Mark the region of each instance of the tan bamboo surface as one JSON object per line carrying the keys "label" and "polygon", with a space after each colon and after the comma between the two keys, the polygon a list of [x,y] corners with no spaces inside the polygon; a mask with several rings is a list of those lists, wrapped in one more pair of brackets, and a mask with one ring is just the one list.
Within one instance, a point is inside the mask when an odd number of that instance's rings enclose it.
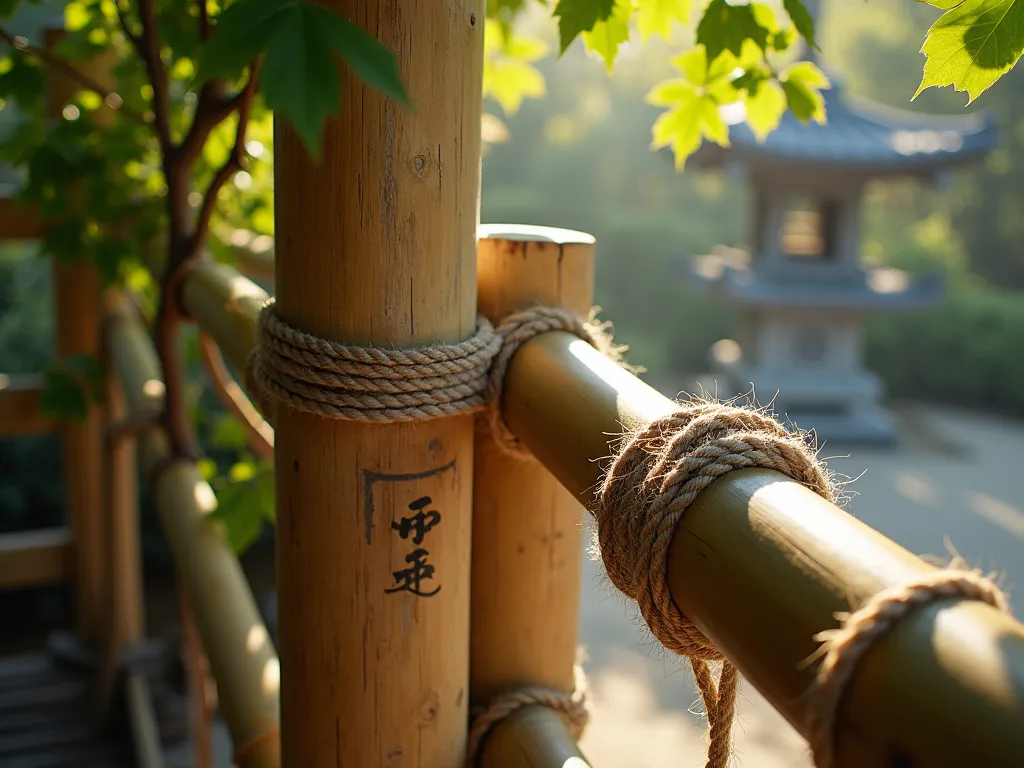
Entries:
{"label": "tan bamboo surface", "polygon": [[[573,690],[578,637],[583,507],[539,462],[508,456],[491,437],[486,418],[480,418],[476,432],[472,572],[470,695],[473,706],[482,706],[499,693],[536,684],[569,693]],[[546,228],[507,227],[481,227],[477,251],[479,311],[497,325],[510,313],[539,305],[563,307],[586,317],[593,302],[594,238],[582,233]],[[516,739],[487,739],[484,744],[485,764],[519,766],[521,754]],[[544,715],[522,718],[521,729],[544,723],[536,738],[552,733],[564,741],[564,728],[551,730]]]}
{"label": "tan bamboo surface", "polygon": [[[103,442],[104,419],[102,407],[92,402],[84,421],[61,423],[65,495],[69,524],[73,533],[76,565],[74,587],[78,639],[89,645],[105,644],[108,621],[104,592],[106,548],[104,539]],[[81,355],[98,357],[100,350],[101,278],[95,266],[88,260],[68,262],[54,259],[53,266],[54,305],[56,309],[56,343],[58,359]],[[62,119],[64,107],[82,86],[55,67],[46,69],[46,115],[53,120]],[[76,63],[76,67],[97,82],[109,84],[114,59],[111,53]],[[66,32],[59,28],[43,29],[43,46],[53,53]],[[112,118],[112,111],[104,104],[93,118],[101,123]],[[76,205],[85,203],[78,195]]]}
{"label": "tan bamboo surface", "polygon": [[[104,519],[104,594],[106,626],[105,641],[99,679],[99,717],[106,718],[113,699],[114,688],[120,677],[122,660],[126,649],[142,641],[145,633],[141,541],[138,501],[139,497],[137,459],[135,437],[130,431],[120,431],[128,415],[123,390],[107,359],[106,391],[107,440],[104,452],[104,495],[106,513]],[[120,304],[120,298],[107,293],[104,303]]]}
{"label": "tan bamboo surface", "polygon": [[[806,695],[812,672],[800,665],[817,648],[812,635],[837,625],[833,613],[848,610],[848,597],[859,600],[933,567],[804,487],[770,470],[741,470],[730,473],[709,487],[686,513],[671,545],[668,577],[674,601],[737,666],[750,683],[802,733],[806,733]],[[839,713],[838,765],[1019,766],[1024,739],[1024,625],[983,603],[950,599],[909,615],[868,654]],[[603,469],[595,460],[610,454],[608,438],[671,411],[673,403],[569,334],[551,332],[526,344],[511,362],[506,381],[505,414],[510,427],[581,501],[589,501]]]}
{"label": "tan bamboo surface", "polygon": [[[241,566],[225,539],[221,526],[206,518],[216,507],[216,498],[192,461],[167,462],[168,448],[164,433],[153,425],[138,432],[140,463],[146,477],[162,467],[153,489],[158,514],[197,624],[218,688],[219,702],[237,751],[239,768],[270,768],[280,765],[278,729],[279,664],[273,644],[260,616]],[[124,305],[107,322],[107,344],[124,391],[130,417],[143,417],[158,411],[164,392],[158,361],[146,328]]]}
{"label": "tan bamboo surface", "polygon": [[[282,669],[282,753],[286,764],[425,767],[459,765],[465,750],[468,707],[469,568],[474,419],[464,415],[420,424],[369,425],[328,420],[279,407],[274,415],[277,491],[277,567]],[[321,162],[314,164],[284,120],[275,124],[276,288],[278,314],[297,329],[348,343],[407,346],[465,339],[474,333],[476,312],[475,239],[478,209],[484,3],[382,3],[377,0],[329,0],[323,5],[365,28],[399,56],[402,79],[416,108],[410,109],[343,74],[343,102],[352,106],[326,125]],[[425,511],[437,511],[441,519],[416,543],[391,526],[414,518],[413,505],[429,497]],[[418,585],[425,598],[404,589],[403,571],[430,565],[433,577]]]}
{"label": "tan bamboo surface", "polygon": [[0,534],[0,590],[15,589],[58,583],[68,580],[73,571],[72,538],[70,530],[64,526],[20,532]]}
{"label": "tan bamboo surface", "polygon": [[0,439],[5,439],[46,434],[52,432],[57,426],[55,419],[42,411],[42,400],[44,389],[43,377],[39,375],[9,375],[0,374]]}

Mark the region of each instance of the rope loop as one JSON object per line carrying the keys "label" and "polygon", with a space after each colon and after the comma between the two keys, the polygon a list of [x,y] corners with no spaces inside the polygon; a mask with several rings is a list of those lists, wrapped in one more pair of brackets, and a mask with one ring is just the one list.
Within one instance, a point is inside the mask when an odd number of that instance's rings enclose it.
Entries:
{"label": "rope loop", "polygon": [[479,318],[475,334],[465,341],[453,344],[443,343],[411,349],[394,349],[344,344],[297,330],[279,316],[272,301],[260,313],[258,344],[248,366],[247,377],[255,389],[295,409],[323,417],[375,423],[415,422],[483,409],[488,367],[501,346],[501,339],[486,318]]}
{"label": "rope loop", "polygon": [[[806,434],[792,434],[765,412],[695,399],[627,437],[604,478],[591,508],[597,522],[597,545],[611,581],[624,594],[637,602],[640,612],[656,639],[666,648],[689,659],[705,706],[710,729],[707,768],[726,768],[731,752],[731,731],[738,685],[738,672],[703,633],[679,610],[672,598],[667,580],[668,549],[677,525],[698,494],[718,478],[738,468],[759,467],[780,471],[831,501],[836,497],[832,481],[816,458],[814,449]],[[721,671],[716,681],[709,664],[721,661]]]}
{"label": "rope loop", "polygon": [[809,740],[816,768],[832,768],[835,763],[835,741],[837,712],[842,699],[861,661],[873,645],[891,631],[901,618],[913,610],[941,600],[963,598],[982,601],[1004,612],[1010,611],[1008,599],[993,582],[976,571],[964,569],[958,560],[948,568],[927,573],[912,581],[881,591],[870,598],[854,613],[837,615],[841,622],[840,628],[823,631],[814,637],[823,644],[809,661],[821,658],[811,696],[808,723]]}
{"label": "rope loop", "polygon": [[577,742],[581,739],[589,719],[584,692],[578,689],[571,694],[539,686],[532,686],[512,690],[496,696],[484,707],[479,708],[474,711],[468,736],[466,768],[474,768],[479,758],[482,745],[492,729],[518,709],[533,705],[546,706],[559,714]]}

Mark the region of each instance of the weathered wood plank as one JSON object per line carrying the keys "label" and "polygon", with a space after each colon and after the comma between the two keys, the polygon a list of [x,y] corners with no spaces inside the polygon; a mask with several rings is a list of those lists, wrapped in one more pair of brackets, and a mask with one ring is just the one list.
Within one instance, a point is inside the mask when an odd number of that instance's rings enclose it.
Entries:
{"label": "weathered wood plank", "polygon": [[71,574],[71,533],[66,527],[0,534],[0,589],[13,589],[65,582]]}
{"label": "weathered wood plank", "polygon": [[44,414],[41,407],[44,388],[44,381],[42,375],[10,375],[0,374],[0,439],[38,435],[49,433],[56,428],[55,418]]}

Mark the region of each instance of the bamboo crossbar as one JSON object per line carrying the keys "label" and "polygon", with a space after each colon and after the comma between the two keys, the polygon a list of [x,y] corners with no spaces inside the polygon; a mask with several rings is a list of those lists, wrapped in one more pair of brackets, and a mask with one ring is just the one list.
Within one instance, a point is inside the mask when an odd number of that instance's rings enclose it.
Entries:
{"label": "bamboo crossbar", "polygon": [[0,590],[17,589],[65,582],[72,574],[71,548],[72,542],[71,532],[66,527],[0,534]]}
{"label": "bamboo crossbar", "polygon": [[[705,490],[685,516],[670,548],[669,581],[676,603],[798,731],[806,735],[807,695],[813,671],[800,664],[816,650],[814,634],[837,625],[834,613],[848,610],[850,597],[858,601],[934,567],[781,474],[766,470],[741,470],[730,473]],[[843,766],[906,764],[932,766],[979,764],[1009,767],[1024,749],[1024,625],[984,604],[965,600],[949,600],[912,613],[868,654],[840,710],[837,758]],[[510,428],[557,478],[585,504],[591,500],[613,437],[670,412],[675,404],[571,335],[552,331],[527,343],[513,359],[506,380],[503,408]],[[255,334],[259,288],[229,268],[209,266],[194,270],[184,285],[187,307],[226,350],[243,363]]]}
{"label": "bamboo crossbar", "polygon": [[[151,426],[138,434],[140,463],[146,476],[161,468],[154,491],[158,514],[194,615],[218,688],[219,699],[236,751],[236,764],[243,768],[276,768],[280,763],[277,730],[279,726],[279,660],[237,558],[228,545],[220,527],[206,518],[216,507],[216,498],[192,461],[168,462],[168,447],[163,431]],[[161,403],[164,388],[159,363],[146,329],[124,306],[106,324],[107,342],[116,373],[124,390],[129,418],[151,415]]]}
{"label": "bamboo crossbar", "polygon": [[0,439],[31,436],[49,433],[56,428],[56,420],[42,411],[42,402],[44,383],[41,375],[15,375],[11,376],[0,374]]}

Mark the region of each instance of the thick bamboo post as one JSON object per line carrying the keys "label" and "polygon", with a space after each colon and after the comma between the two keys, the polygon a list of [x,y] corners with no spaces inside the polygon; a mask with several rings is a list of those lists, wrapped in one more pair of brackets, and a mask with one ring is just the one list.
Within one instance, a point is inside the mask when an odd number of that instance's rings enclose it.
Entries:
{"label": "thick bamboo post", "polygon": [[[63,472],[69,523],[75,540],[76,576],[75,580],[76,622],[79,639],[89,645],[103,641],[107,623],[104,594],[103,475],[103,419],[101,407],[90,405],[84,422],[62,424]],[[63,360],[77,355],[98,356],[100,348],[101,279],[97,270],[89,261],[64,262],[53,260],[53,279],[56,313],[56,344],[58,357]],[[52,120],[61,120],[64,107],[80,86],[57,69],[49,68],[47,73],[46,112]],[[109,62],[97,60],[86,64],[87,72],[97,80],[109,69]],[[65,33],[60,29],[45,29],[44,46],[52,51]]]}
{"label": "thick bamboo post", "polygon": [[[274,415],[277,489],[277,568],[282,668],[282,756],[287,765],[453,767],[463,758],[467,724],[469,573],[473,421],[468,415],[416,424],[374,426],[320,419],[279,407]],[[415,105],[415,111],[366,88],[345,72],[342,115],[327,126],[321,163],[312,163],[287,123],[278,121],[275,132],[276,266],[277,310],[288,323],[306,331],[348,343],[405,346],[463,339],[474,333],[476,309],[475,248],[480,152],[483,1],[467,0],[427,3],[386,3],[379,0],[331,0],[323,4],[368,30],[398,55],[403,79]],[[436,511],[441,519],[414,542],[409,526]]]}
{"label": "thick bamboo post", "polygon": [[[498,693],[529,685],[540,685],[567,693],[573,690],[578,624],[583,507],[539,462],[509,456],[495,443],[483,419],[476,433],[473,528],[470,693],[472,705],[483,705]],[[478,248],[478,307],[496,325],[514,311],[540,305],[564,307],[586,317],[593,300],[594,237],[557,228],[481,227]]]}
{"label": "thick bamboo post", "polygon": [[[77,634],[82,643],[92,644],[101,639],[104,624],[103,467],[103,419],[101,407],[92,403],[83,422],[64,422],[61,426],[64,485],[69,522],[75,542],[75,585]],[[100,332],[100,282],[98,273],[92,265],[84,262],[68,263],[55,261],[53,265],[55,304],[57,312],[56,332],[58,357],[64,359],[78,355],[98,356]]]}
{"label": "thick bamboo post", "polygon": [[[805,733],[812,669],[800,665],[816,649],[813,634],[836,625],[835,612],[847,610],[849,597],[862,598],[933,568],[895,543],[781,474],[765,470],[738,470],[714,482],[685,513],[670,548],[668,580],[675,603],[798,730]],[[968,600],[948,600],[910,613],[871,650],[860,667],[839,714],[837,767],[913,765],[923,768],[972,765],[1012,768],[1020,764],[1024,741],[1024,626],[988,605]],[[673,403],[569,334],[554,332],[528,342],[511,362],[506,379],[504,413],[512,430],[580,501],[590,501],[603,468],[596,460],[609,454],[609,438],[672,411]]]}
{"label": "thick bamboo post", "polygon": [[[225,540],[222,529],[206,518],[216,507],[216,498],[192,461],[181,461],[168,465],[169,448],[163,430],[151,425],[138,433],[141,470],[147,477],[162,468],[154,487],[157,512],[195,618],[196,625],[217,684],[219,701],[236,749],[235,764],[242,768],[277,768],[280,764],[278,733],[279,665],[275,650],[238,561]],[[111,357],[124,389],[130,417],[141,418],[152,413],[162,403],[163,391],[159,363],[145,327],[123,305],[117,316],[109,318],[106,334]]]}

